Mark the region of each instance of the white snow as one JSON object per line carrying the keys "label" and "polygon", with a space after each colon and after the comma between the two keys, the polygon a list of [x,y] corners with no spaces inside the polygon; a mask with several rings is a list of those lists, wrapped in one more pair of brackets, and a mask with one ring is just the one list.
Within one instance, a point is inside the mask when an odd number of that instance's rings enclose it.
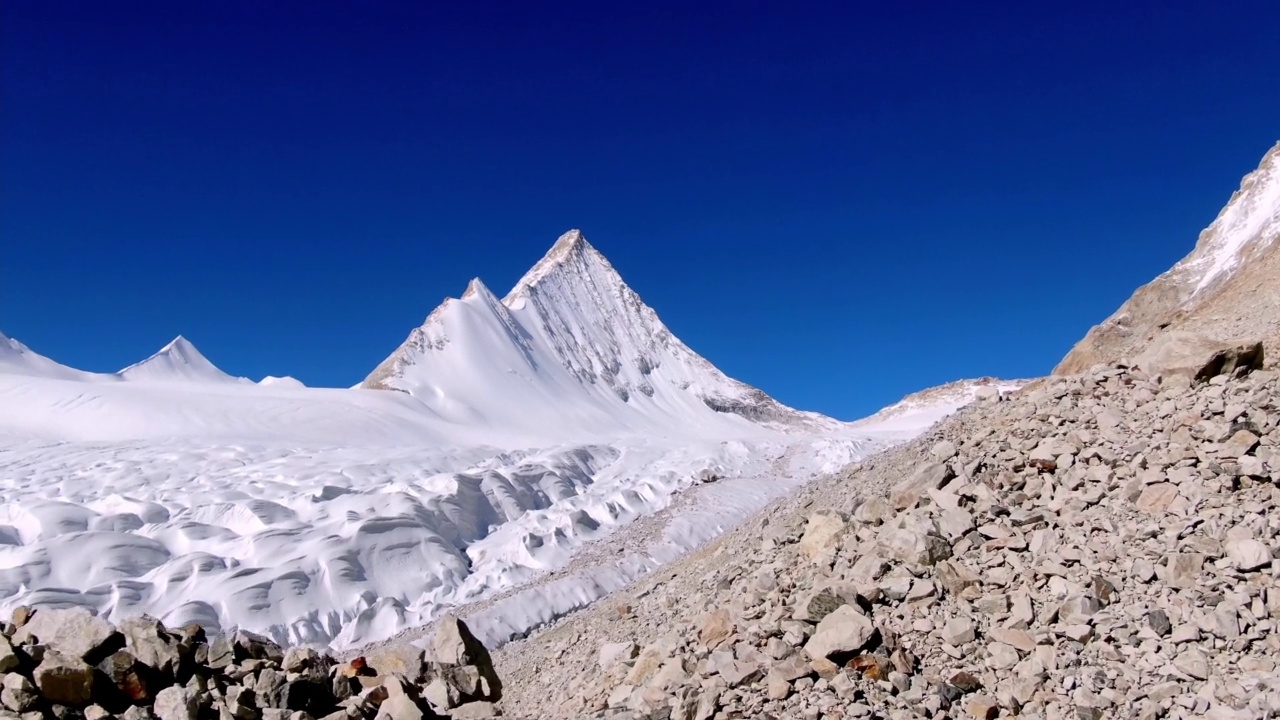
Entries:
{"label": "white snow", "polygon": [[196,383],[249,382],[243,378],[235,378],[223,372],[215,366],[192,344],[182,336],[179,336],[147,359],[121,370],[118,374],[124,379],[139,382],[173,382]]}
{"label": "white snow", "polygon": [[1252,244],[1268,245],[1280,234],[1280,144],[1264,157],[1258,169],[1244,178],[1240,187],[1215,220],[1201,235],[1212,239],[1185,261],[1186,265],[1202,273],[1193,295],[1209,286],[1221,276],[1235,269],[1240,263],[1242,250]]}
{"label": "white snow", "polygon": [[300,388],[305,387],[304,383],[291,376],[265,376],[258,384],[264,386],[286,387],[293,388]]}
{"label": "white snow", "polygon": [[[360,389],[317,389],[280,377],[256,383],[224,374],[182,338],[117,375],[88,374],[60,365],[0,335],[0,613],[20,604],[85,605],[115,619],[145,611],[173,624],[199,622],[214,628],[244,627],[285,641],[357,646],[429,621],[452,606],[505,594],[478,632],[488,638],[510,637],[602,594],[713,537],[781,493],[924,426],[853,426],[783,407],[759,391],[728,378],[678,340],[578,233],[569,233],[501,302],[477,280],[460,299],[446,301]],[[674,515],[658,542],[548,584],[532,584],[635,521],[668,508]],[[721,480],[699,485],[699,472],[713,468]]]}
{"label": "white snow", "polygon": [[74,369],[56,362],[33,351],[18,341],[0,333],[0,373],[25,376],[87,381],[96,380],[105,381],[119,379],[114,376],[90,373]]}

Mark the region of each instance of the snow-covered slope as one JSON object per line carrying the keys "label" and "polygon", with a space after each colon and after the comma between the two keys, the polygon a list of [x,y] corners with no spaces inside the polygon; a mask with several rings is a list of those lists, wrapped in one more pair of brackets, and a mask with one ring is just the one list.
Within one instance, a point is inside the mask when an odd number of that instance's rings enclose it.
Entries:
{"label": "snow-covered slope", "polygon": [[[314,389],[283,379],[254,383],[223,374],[183,338],[117,375],[82,373],[37,355],[6,337],[0,345],[0,615],[18,604],[85,605],[116,619],[148,611],[173,625],[196,621],[213,628],[243,627],[287,641],[359,645],[429,620],[459,604],[503,596],[482,635],[502,639],[594,599],[721,532],[783,492],[915,431],[897,426],[858,428],[784,407],[758,390],[730,379],[678,340],[578,232],[568,234],[501,300],[476,280],[459,299],[446,301],[360,388]],[[676,506],[671,522],[645,542],[609,545],[615,534]],[[584,546],[606,561],[538,585],[551,572],[571,569]],[[707,469],[719,479],[701,483]]]}
{"label": "snow-covered slope", "polygon": [[527,273],[501,301],[477,278],[459,299],[446,299],[364,383],[365,388],[407,391],[444,417],[459,423],[520,429],[541,434],[551,431],[574,437],[635,433],[742,433],[757,427],[812,429],[832,426],[828,419],[787,408],[758,390],[729,378],[675,337],[605,259],[576,229],[560,237],[548,254]]}
{"label": "snow-covered slope", "polygon": [[118,374],[128,381],[149,382],[220,383],[227,382],[249,382],[245,379],[232,377],[220,370],[201,353],[195,346],[182,336],[178,336],[156,353],[144,360],[121,370]]}
{"label": "snow-covered slope", "polygon": [[854,422],[849,426],[874,436],[883,436],[909,438],[919,434],[941,420],[972,402],[983,393],[1009,393],[1021,388],[1027,381],[1017,380],[1007,381],[989,377],[955,381],[907,395],[901,400],[880,410],[872,415]]}
{"label": "snow-covered slope", "polygon": [[0,375],[13,375],[83,381],[106,381],[118,379],[113,376],[90,373],[74,369],[56,362],[35,352],[20,342],[0,333]]}

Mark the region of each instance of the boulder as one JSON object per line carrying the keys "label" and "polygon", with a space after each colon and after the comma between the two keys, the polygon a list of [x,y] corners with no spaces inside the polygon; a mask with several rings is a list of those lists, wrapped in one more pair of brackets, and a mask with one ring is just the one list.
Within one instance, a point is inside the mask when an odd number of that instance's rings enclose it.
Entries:
{"label": "boulder", "polygon": [[721,608],[710,613],[703,618],[699,634],[699,642],[708,649],[714,649],[729,639],[732,635],[735,627],[732,617],[727,609]]}
{"label": "boulder", "polygon": [[188,687],[176,686],[164,689],[157,694],[154,705],[154,713],[161,720],[198,720],[199,712],[197,693]]}
{"label": "boulder", "polygon": [[[46,653],[42,661],[33,674],[34,682],[42,697],[53,703],[75,707],[83,707],[91,702],[94,676],[93,668],[79,658],[51,651]],[[45,613],[40,612],[37,617]]]}
{"label": "boulder", "polygon": [[22,713],[31,710],[36,706],[39,697],[35,686],[23,675],[16,673],[9,673],[4,675],[3,680],[0,684],[0,703],[10,711]]}
{"label": "boulder", "polygon": [[1238,538],[1228,540],[1225,547],[1226,553],[1233,567],[1240,571],[1247,572],[1257,570],[1269,566],[1272,561],[1272,555],[1270,549],[1259,540],[1251,538]]}
{"label": "boulder", "polygon": [[1264,350],[1261,342],[1238,344],[1223,343],[1195,333],[1178,331],[1165,333],[1157,338],[1134,362],[1149,374],[1165,377],[1183,377],[1199,383],[1220,375],[1234,375],[1261,369],[1264,363]]}
{"label": "boulder", "polygon": [[929,489],[939,489],[956,476],[949,466],[942,463],[932,462],[920,466],[911,477],[901,482],[892,489],[889,496],[890,503],[896,510],[904,510],[914,507],[922,496],[926,494]]}
{"label": "boulder", "polygon": [[31,617],[14,635],[14,642],[21,644],[26,643],[33,637],[46,646],[56,646],[61,654],[79,658],[93,665],[103,658],[124,646],[124,639],[109,622],[97,616],[88,609],[78,607],[66,609],[42,609]]}
{"label": "boulder", "polygon": [[865,646],[874,636],[876,631],[872,621],[853,606],[843,605],[825,617],[818,625],[813,635],[803,647],[810,659],[829,658],[834,655],[856,652]]}
{"label": "boulder", "polygon": [[145,615],[125,619],[119,627],[126,640],[126,646],[130,653],[140,662],[155,670],[165,674],[175,674],[181,662],[181,652],[178,640],[168,632],[163,624],[157,619]]}
{"label": "boulder", "polygon": [[816,559],[825,552],[834,549],[848,528],[848,524],[842,514],[831,511],[824,511],[812,514],[809,518],[804,533],[799,542],[799,549],[807,557],[812,560]]}
{"label": "boulder", "polygon": [[940,536],[937,526],[933,521],[923,517],[906,514],[883,526],[877,537],[877,543],[888,558],[915,565],[931,566],[951,557],[951,545]]}

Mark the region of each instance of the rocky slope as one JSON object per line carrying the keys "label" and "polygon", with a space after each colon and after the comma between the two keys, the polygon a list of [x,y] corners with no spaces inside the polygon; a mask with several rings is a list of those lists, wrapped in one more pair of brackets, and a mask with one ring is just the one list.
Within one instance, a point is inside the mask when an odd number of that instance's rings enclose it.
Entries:
{"label": "rocky slope", "polygon": [[1109,318],[1091,330],[1055,368],[1055,375],[1079,373],[1096,364],[1115,362],[1138,355],[1161,333],[1171,331],[1194,332],[1228,344],[1258,339],[1275,355],[1280,349],[1280,243],[1275,242],[1280,233],[1280,143],[1267,152],[1257,169],[1242,180],[1241,185],[1213,223],[1201,233],[1193,251],[1167,271],[1140,289]]}
{"label": "rocky slope", "polygon": [[1084,375],[1036,382],[1002,401],[987,400],[963,410],[918,440],[863,462],[770,508],[736,531],[628,591],[497,652],[494,661],[507,687],[506,713],[520,717],[711,718],[999,717],[1263,717],[1280,710],[1280,634],[1280,564],[1272,561],[1280,540],[1280,380],[1275,372],[1243,369],[1197,383],[1184,374],[1157,376],[1122,367],[1105,367]]}
{"label": "rocky slope", "polygon": [[284,649],[264,637],[245,632],[210,639],[198,624],[170,630],[157,620],[143,616],[130,618],[117,627],[83,609],[22,609],[0,630],[0,717],[39,720],[46,718],[98,720],[197,720],[204,718],[248,720],[365,720],[428,720],[434,718],[458,720],[493,717],[502,687],[487,652],[462,621],[450,617],[440,624],[428,650],[400,658],[395,666],[374,667],[361,657],[346,663],[307,648]]}

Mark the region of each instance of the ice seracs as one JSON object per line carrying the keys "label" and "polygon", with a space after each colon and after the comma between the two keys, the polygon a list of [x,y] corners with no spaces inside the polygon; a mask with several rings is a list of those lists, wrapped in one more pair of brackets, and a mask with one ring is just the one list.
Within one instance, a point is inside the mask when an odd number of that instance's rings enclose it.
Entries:
{"label": "ice seracs", "polygon": [[180,335],[154,354],[140,362],[121,370],[118,374],[125,380],[147,382],[192,382],[196,383],[249,382],[245,379],[234,377],[223,372],[205,357],[190,341]]}

